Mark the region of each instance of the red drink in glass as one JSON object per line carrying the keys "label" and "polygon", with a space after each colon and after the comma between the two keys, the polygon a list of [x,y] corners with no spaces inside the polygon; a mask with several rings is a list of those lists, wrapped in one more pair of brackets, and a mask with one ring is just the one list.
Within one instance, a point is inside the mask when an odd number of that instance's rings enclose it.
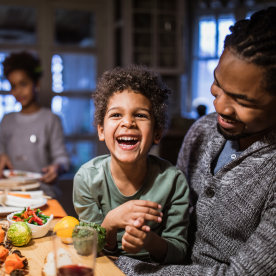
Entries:
{"label": "red drink in glass", "polygon": [[94,276],[93,270],[90,268],[82,266],[74,265],[65,265],[67,266],[63,266],[58,269],[57,276]]}

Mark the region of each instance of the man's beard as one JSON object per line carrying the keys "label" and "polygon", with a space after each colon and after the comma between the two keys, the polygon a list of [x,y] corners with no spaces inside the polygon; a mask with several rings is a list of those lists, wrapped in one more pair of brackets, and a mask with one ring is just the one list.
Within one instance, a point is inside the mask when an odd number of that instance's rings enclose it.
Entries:
{"label": "man's beard", "polygon": [[224,136],[223,137],[227,140],[238,140],[238,139],[247,137],[253,135],[249,133],[230,134],[224,131],[224,130],[217,122],[217,129],[220,134]]}
{"label": "man's beard", "polygon": [[252,133],[244,133],[234,134],[230,134],[224,131],[224,130],[217,122],[217,129],[220,134],[223,135],[226,140],[238,140],[244,138],[252,137],[256,136],[256,137],[265,135],[267,133],[272,129],[274,128],[275,129],[273,126],[264,130],[258,132]]}

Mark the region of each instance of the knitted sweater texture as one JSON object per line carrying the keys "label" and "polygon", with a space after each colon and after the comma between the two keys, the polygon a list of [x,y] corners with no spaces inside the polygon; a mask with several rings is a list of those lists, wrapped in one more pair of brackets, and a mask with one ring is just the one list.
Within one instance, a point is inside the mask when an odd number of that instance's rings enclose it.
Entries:
{"label": "knitted sweater texture", "polygon": [[140,262],[124,257],[120,257],[116,264],[128,275],[170,275],[227,276],[276,276],[276,140],[276,130],[272,131],[246,149],[242,154],[219,170],[214,176],[211,172],[211,165],[225,144],[225,138],[217,132],[216,113],[206,116],[195,123],[191,128],[185,138],[179,154],[177,166],[183,171],[186,176],[191,189],[191,220],[189,241],[190,245],[190,260],[185,260],[186,264],[165,266]]}

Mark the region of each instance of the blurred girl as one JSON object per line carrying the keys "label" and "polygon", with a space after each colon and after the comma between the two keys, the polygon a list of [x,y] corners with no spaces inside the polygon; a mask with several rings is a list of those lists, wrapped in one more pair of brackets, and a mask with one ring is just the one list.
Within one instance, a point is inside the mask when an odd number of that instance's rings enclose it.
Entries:
{"label": "blurred girl", "polygon": [[20,112],[13,112],[5,115],[0,125],[0,177],[3,177],[3,168],[12,169],[23,170],[42,173],[41,181],[49,184],[54,182],[58,175],[69,168],[69,159],[65,149],[63,131],[59,117],[47,109],[40,106],[37,100],[37,96],[40,86],[39,82],[42,72],[39,59],[26,52],[13,53],[4,60],[3,64],[5,76],[11,84],[11,93],[20,104],[22,108]]}

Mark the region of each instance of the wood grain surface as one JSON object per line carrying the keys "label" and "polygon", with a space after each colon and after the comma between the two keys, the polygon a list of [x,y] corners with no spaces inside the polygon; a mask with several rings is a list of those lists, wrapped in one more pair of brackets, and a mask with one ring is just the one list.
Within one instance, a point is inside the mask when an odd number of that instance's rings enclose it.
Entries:
{"label": "wood grain surface", "polygon": [[[52,245],[51,236],[49,232],[45,237],[36,239],[32,239],[28,245],[23,247],[13,247],[13,250],[18,249],[21,251],[22,255],[28,259],[29,269],[29,274],[26,275],[37,276],[42,275],[42,269],[44,265],[47,254],[53,250]],[[95,276],[121,276],[126,275],[106,256],[101,256],[96,259]],[[60,219],[54,219],[51,224],[53,225]]]}

